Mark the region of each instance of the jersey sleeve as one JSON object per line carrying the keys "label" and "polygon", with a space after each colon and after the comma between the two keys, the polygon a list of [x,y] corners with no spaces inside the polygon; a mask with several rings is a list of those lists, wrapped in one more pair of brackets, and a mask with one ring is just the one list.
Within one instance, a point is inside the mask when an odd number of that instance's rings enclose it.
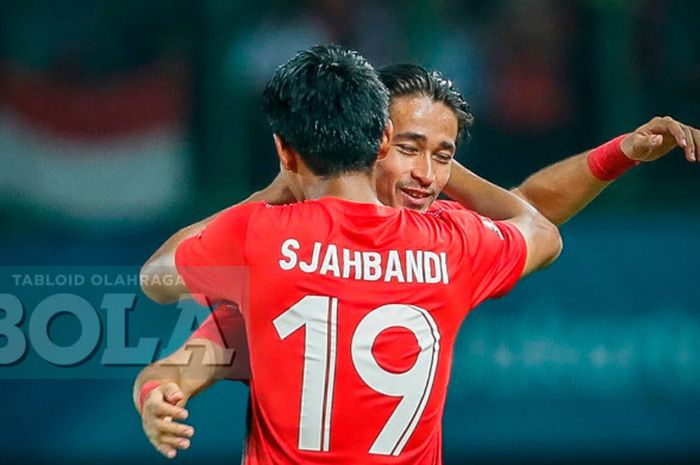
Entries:
{"label": "jersey sleeve", "polygon": [[234,356],[230,365],[226,371],[226,378],[232,380],[250,380],[250,366],[245,322],[237,306],[232,304],[218,306],[190,337],[189,341],[196,339],[205,339],[224,349],[234,349]]}
{"label": "jersey sleeve", "polygon": [[222,302],[239,303],[246,279],[245,247],[248,225],[251,217],[264,203],[252,203],[231,208],[220,214],[197,235],[182,242],[176,250],[175,261],[178,273],[195,300],[202,305],[214,306]]}
{"label": "jersey sleeve", "polygon": [[490,298],[503,296],[511,290],[519,279],[524,268],[527,256],[527,247],[525,239],[520,231],[513,225],[504,221],[496,221],[467,210],[446,212],[464,228],[467,258],[470,264],[471,309]]}

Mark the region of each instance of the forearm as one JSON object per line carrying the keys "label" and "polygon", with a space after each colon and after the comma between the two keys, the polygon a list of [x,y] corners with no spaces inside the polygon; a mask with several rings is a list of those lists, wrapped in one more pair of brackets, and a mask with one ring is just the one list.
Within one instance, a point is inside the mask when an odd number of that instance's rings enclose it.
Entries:
{"label": "forearm", "polygon": [[463,206],[484,216],[497,220],[505,220],[524,215],[532,214],[532,207],[520,197],[478,176],[454,160],[449,181],[444,189],[444,193]]}
{"label": "forearm", "polygon": [[171,382],[177,384],[183,394],[185,402],[220,379],[224,379],[226,371],[226,355],[224,349],[208,340],[198,338],[189,340],[186,344],[171,355],[147,366],[140,372],[134,383],[133,390],[133,401],[136,408],[140,413],[140,401],[141,391],[145,383],[153,381],[163,384]]}
{"label": "forearm", "polygon": [[688,161],[693,161],[696,148],[700,143],[700,131],[667,117],[662,118],[656,117],[632,132],[613,139],[593,149],[554,164],[532,175],[520,186],[513,191],[521,196],[534,206],[551,221],[559,226],[582,210],[615,179],[634,166],[642,162],[650,162],[662,157],[678,146],[683,148]]}
{"label": "forearm", "polygon": [[144,385],[145,384],[150,381],[156,381],[160,384],[171,382],[175,383],[179,385],[179,377],[178,368],[174,366],[164,366],[158,363],[155,363],[146,367],[140,372],[133,385],[132,398],[136,410],[141,414],[141,392]]}
{"label": "forearm", "polygon": [[554,224],[561,225],[582,210],[587,205],[611,183],[602,181],[593,176],[587,164],[588,151],[553,164],[539,171],[529,177],[519,186],[511,191],[532,205]]}
{"label": "forearm", "polygon": [[522,234],[527,244],[528,253],[522,276],[551,264],[559,255],[562,248],[561,238],[557,228],[543,215],[529,203],[522,198],[479,177],[456,162],[453,162],[452,173],[445,191],[450,197],[464,206],[480,214],[496,220],[507,221],[515,226]]}

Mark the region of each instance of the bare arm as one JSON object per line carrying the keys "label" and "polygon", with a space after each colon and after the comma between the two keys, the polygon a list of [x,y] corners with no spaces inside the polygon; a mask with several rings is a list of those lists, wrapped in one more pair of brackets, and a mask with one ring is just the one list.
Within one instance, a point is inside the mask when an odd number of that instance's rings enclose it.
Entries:
{"label": "bare arm", "polygon": [[579,212],[602,192],[612,181],[602,181],[596,178],[591,174],[586,161],[589,151],[583,153],[558,162],[537,172],[529,177],[518,187],[512,190],[512,192],[534,206],[546,217],[556,225],[561,225]]}
{"label": "bare arm", "polygon": [[[509,192],[479,177],[454,161],[451,177],[445,189],[445,193],[463,205],[481,214],[497,220],[507,220],[515,224],[525,237],[528,245],[528,257],[523,275],[543,267],[554,261],[561,251],[561,239],[553,225],[561,225],[580,211],[612,182],[598,180],[590,171],[587,160],[590,150],[554,164],[532,175],[519,187]],[[630,159],[642,162],[653,161],[667,154],[677,146],[683,148],[686,159],[690,162],[696,161],[697,151],[700,146],[700,131],[676,121],[669,117],[656,117],[626,136],[621,142],[621,150]],[[528,211],[528,207],[533,207],[541,213],[540,217]]]}
{"label": "bare arm", "polygon": [[[497,220],[503,220],[516,215],[523,210],[523,205],[514,198],[513,193],[533,206],[555,225],[561,225],[579,212],[609,185],[612,181],[602,181],[593,176],[586,162],[590,150],[556,163],[537,172],[529,177],[519,186],[511,191],[511,195],[503,189],[481,178],[464,167],[457,162],[453,162],[452,173],[444,192],[459,203],[481,214]],[[700,148],[700,131],[667,117],[653,119],[624,138],[621,147],[623,153],[631,159],[643,162],[653,161],[667,154],[678,145],[683,148],[687,160],[691,162],[695,161],[696,147]]]}
{"label": "bare arm", "polygon": [[559,255],[562,249],[562,244],[558,229],[532,205],[516,195],[491,183],[476,175],[455,161],[453,164],[450,179],[444,191],[449,196],[464,206],[493,219],[507,221],[515,225],[525,238],[527,245],[527,257],[522,276],[551,264]]}
{"label": "bare arm", "polygon": [[[561,225],[579,212],[587,205],[612,182],[598,180],[591,172],[586,161],[590,150],[546,167],[534,174],[512,191],[534,206],[554,224]],[[696,162],[696,147],[700,147],[700,132],[696,129],[678,122],[668,117],[653,119],[626,136],[622,141],[621,150],[630,159],[642,162],[653,161],[669,153],[673,148],[680,146],[689,162]]]}
{"label": "bare arm", "polygon": [[149,381],[155,380],[161,383],[171,382],[178,385],[182,394],[184,402],[218,380],[225,378],[227,365],[225,350],[220,346],[206,339],[195,338],[190,340],[171,355],[145,367],[139,374],[134,384],[133,396],[134,404],[139,411],[139,397],[143,384]]}
{"label": "bare arm", "polygon": [[532,206],[524,199],[484,179],[472,172],[455,160],[453,160],[450,177],[448,182],[443,191],[448,196],[465,207],[487,217],[497,220],[506,220],[532,211]]}
{"label": "bare arm", "polygon": [[[194,428],[176,420],[185,420],[190,413],[184,408],[188,400],[226,375],[226,354],[223,348],[205,339],[193,339],[170,356],[148,366],[141,371],[133,386],[133,398],[134,404],[142,419],[143,430],[154,447],[168,458],[174,458],[178,449],[188,449]],[[159,386],[148,393],[141,409],[140,400],[142,387],[147,381],[157,381]]]}
{"label": "bare arm", "polygon": [[[173,303],[182,295],[188,295],[187,289],[179,279],[175,264],[175,252],[180,244],[185,240],[199,234],[221,211],[207,218],[182,229],[166,240],[146,262],[143,266],[140,273],[142,290],[150,299],[162,304]],[[255,193],[239,204],[261,201],[276,205],[290,203],[296,201],[287,187],[282,174],[279,174],[268,187]]]}

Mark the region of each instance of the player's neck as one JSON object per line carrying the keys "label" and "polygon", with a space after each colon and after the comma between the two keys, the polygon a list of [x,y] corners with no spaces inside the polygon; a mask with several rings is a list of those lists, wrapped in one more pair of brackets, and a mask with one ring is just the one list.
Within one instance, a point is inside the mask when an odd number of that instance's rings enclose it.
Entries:
{"label": "player's neck", "polygon": [[368,203],[381,204],[376,193],[375,182],[372,175],[364,173],[353,173],[351,174],[346,174],[332,178],[317,178],[312,182],[307,183],[304,187],[304,192],[305,198],[311,200],[323,197],[335,197],[359,203]]}

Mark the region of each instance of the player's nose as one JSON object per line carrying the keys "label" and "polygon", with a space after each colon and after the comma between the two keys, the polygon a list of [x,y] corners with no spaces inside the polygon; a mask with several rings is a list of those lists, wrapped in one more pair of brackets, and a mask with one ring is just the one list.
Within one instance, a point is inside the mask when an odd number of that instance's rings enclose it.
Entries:
{"label": "player's nose", "polygon": [[411,173],[413,178],[420,183],[421,187],[427,187],[431,185],[435,180],[435,175],[430,158],[426,155],[421,155],[416,161]]}

